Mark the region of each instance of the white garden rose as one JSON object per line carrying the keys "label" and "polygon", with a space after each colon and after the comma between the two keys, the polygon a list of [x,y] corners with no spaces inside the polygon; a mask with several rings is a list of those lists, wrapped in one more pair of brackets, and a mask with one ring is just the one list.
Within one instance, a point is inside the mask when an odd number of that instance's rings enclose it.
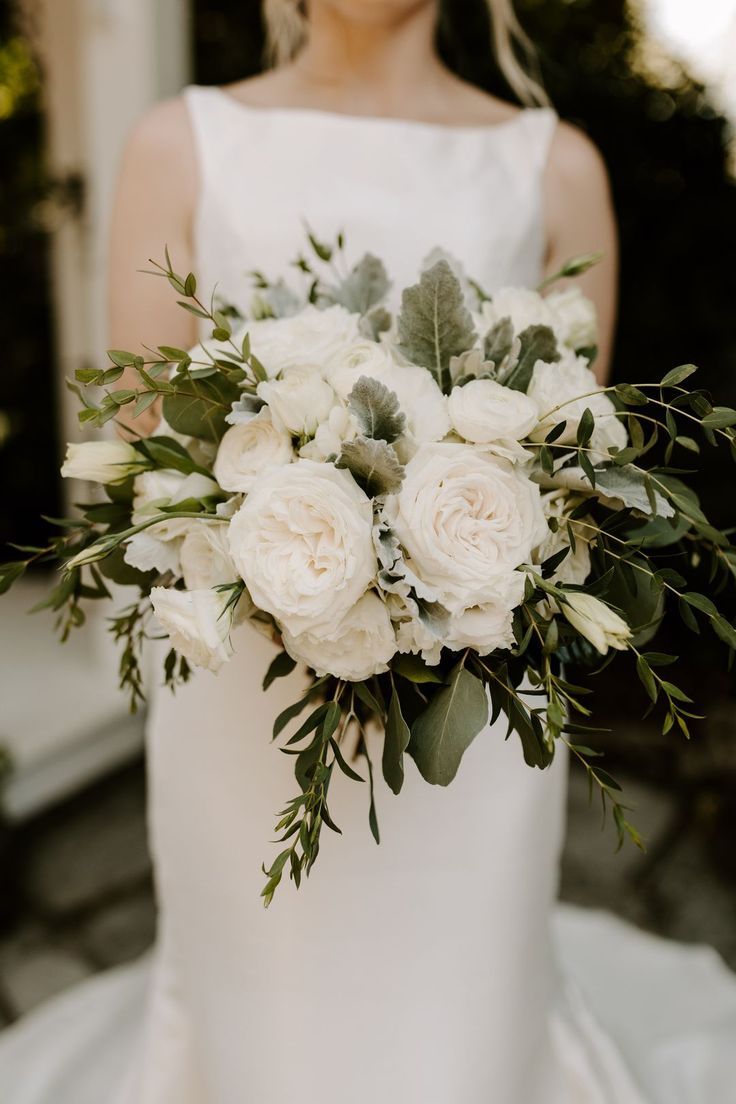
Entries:
{"label": "white garden rose", "polygon": [[193,665],[216,672],[233,654],[230,638],[231,621],[229,612],[225,612],[227,597],[211,589],[183,591],[168,588],[156,587],[151,590],[151,602],[157,619],[168,635],[173,648]]}
{"label": "white garden rose", "polygon": [[573,627],[593,645],[600,654],[606,654],[610,648],[617,650],[626,650],[632,634],[628,623],[605,603],[596,597],[580,592],[571,592],[567,594],[567,602],[561,604],[562,612]]}
{"label": "white garden rose", "polygon": [[479,379],[470,381],[463,386],[453,388],[448,398],[448,412],[453,427],[459,436],[470,442],[485,443],[506,441],[517,442],[528,436],[538,422],[538,410],[534,401],[520,391],[505,387],[493,380]]}
{"label": "white garden rose", "polygon": [[283,633],[284,648],[292,657],[314,669],[318,676],[329,675],[351,681],[361,681],[386,670],[397,649],[395,634],[386,606],[374,592],[370,591],[362,596],[346,613],[340,622],[326,635],[307,632],[294,636],[285,629]]}
{"label": "white garden rose", "polygon": [[214,465],[214,476],[222,489],[233,492],[248,492],[260,474],[272,467],[290,463],[294,456],[290,434],[280,425],[275,425],[268,409],[264,409],[246,423],[232,426],[224,435],[220,443]]}
{"label": "white garden rose", "polygon": [[359,316],[352,314],[340,305],[335,305],[322,310],[311,304],[298,314],[290,317],[251,322],[243,329],[250,334],[251,350],[262,363],[269,377],[274,377],[284,370],[307,363],[321,366],[334,362],[334,358],[359,338]]}
{"label": "white garden rose", "polygon": [[307,632],[328,634],[336,630],[346,612],[360,599],[376,576],[377,565],[372,536],[372,503],[346,470],[301,458],[287,468],[271,470],[260,479],[230,523],[229,540],[231,555],[256,605],[272,615],[294,636]]}
{"label": "white garden rose", "polygon": [[331,410],[326,420],[318,426],[314,438],[299,449],[299,456],[312,460],[324,462],[329,457],[338,455],[341,451],[344,442],[353,440],[358,433],[359,428],[355,418],[347,408],[335,405]]}
{"label": "white garden rose", "polygon": [[584,294],[578,285],[570,285],[564,289],[549,294],[546,298],[546,303],[551,310],[555,321],[555,330],[562,342],[574,350],[596,346],[598,338],[598,322],[595,304]]}
{"label": "white garden rose", "polygon": [[267,403],[275,424],[282,427],[290,434],[296,436],[313,436],[318,426],[328,415],[335,402],[335,393],[315,364],[303,364],[284,369],[278,379],[273,379],[259,383],[257,389],[258,396]]}
{"label": "white garden rose", "polygon": [[341,399],[346,400],[360,377],[364,376],[381,380],[388,386],[395,364],[387,347],[367,338],[355,342],[342,350],[326,363],[323,370],[325,376]]}
{"label": "white garden rose", "polygon": [[65,460],[61,469],[61,477],[85,480],[106,484],[114,484],[122,482],[133,473],[140,470],[144,459],[131,444],[120,440],[102,440],[68,444]]}
{"label": "white garden rose", "polygon": [[210,588],[235,582],[240,577],[229,553],[228,526],[226,522],[199,521],[193,520],[182,541],[179,553],[182,575],[187,589],[191,591]]}
{"label": "white garden rose", "polygon": [[565,420],[566,427],[556,444],[574,444],[580,419],[587,407],[595,417],[595,428],[589,445],[591,462],[601,462],[609,458],[609,446],[624,448],[628,441],[626,429],[612,401],[602,389],[585,359],[565,350],[557,363],[536,362],[527,395],[535,402],[541,420],[531,435],[533,439],[541,441],[555,425]]}
{"label": "white garden rose", "polygon": [[539,488],[516,467],[483,451],[468,446],[448,442],[422,445],[407,466],[401,491],[386,500],[385,517],[404,548],[410,569],[432,590],[439,602],[453,614],[494,601],[498,594],[499,580],[530,560],[532,550],[544,537],[546,529]]}
{"label": "white garden rose", "polygon": [[514,645],[513,620],[513,611],[523,600],[525,584],[525,574],[515,571],[499,581],[497,593],[494,598],[480,605],[470,607],[452,617],[445,640],[446,646],[456,651],[471,647],[481,655],[485,655],[497,649],[506,649]]}
{"label": "white garden rose", "polygon": [[531,325],[546,325],[558,332],[559,321],[550,307],[547,299],[534,290],[516,287],[506,287],[494,292],[491,299],[483,302],[476,320],[476,328],[482,337],[497,323],[506,317],[510,318],[516,337]]}

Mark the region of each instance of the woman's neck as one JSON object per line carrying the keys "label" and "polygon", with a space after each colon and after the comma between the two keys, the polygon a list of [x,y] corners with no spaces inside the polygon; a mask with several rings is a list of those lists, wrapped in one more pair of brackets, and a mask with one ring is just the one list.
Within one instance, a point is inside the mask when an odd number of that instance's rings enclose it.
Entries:
{"label": "woman's neck", "polygon": [[431,4],[422,4],[393,21],[347,21],[326,5],[313,5],[308,42],[295,61],[288,67],[288,79],[303,98],[313,96],[325,102],[333,101],[343,111],[389,115],[404,115],[417,107],[426,111],[438,107],[449,86],[457,81],[441,63],[435,51],[436,8]]}

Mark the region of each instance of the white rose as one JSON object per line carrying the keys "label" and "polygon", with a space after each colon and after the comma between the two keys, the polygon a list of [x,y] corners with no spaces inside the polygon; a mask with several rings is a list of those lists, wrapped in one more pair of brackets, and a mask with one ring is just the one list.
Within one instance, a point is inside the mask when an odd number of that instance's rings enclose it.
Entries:
{"label": "white rose", "polygon": [[578,349],[596,346],[598,339],[598,322],[595,304],[583,294],[579,286],[571,285],[566,288],[549,294],[546,298],[546,302],[553,314],[555,321],[555,329],[561,341],[573,349]]}
{"label": "white rose", "polygon": [[477,443],[487,443],[501,441],[519,441],[528,435],[537,424],[538,412],[535,402],[522,392],[506,387],[493,380],[472,380],[463,386],[453,388],[448,399],[449,416],[455,431],[466,440]]}
{"label": "white rose", "polygon": [[610,648],[617,650],[626,650],[632,635],[631,630],[627,623],[606,604],[596,597],[580,592],[568,592],[566,603],[561,604],[563,614],[573,627],[594,646],[600,654],[606,654]]}
{"label": "white rose", "polygon": [[531,325],[547,325],[557,333],[559,322],[546,299],[537,292],[527,288],[507,287],[494,292],[491,299],[483,302],[477,320],[477,328],[481,336],[485,336],[488,330],[505,317],[509,317],[512,323],[515,335],[518,336]]}
{"label": "white rose", "polygon": [[497,649],[506,649],[514,645],[513,622],[513,611],[523,600],[525,581],[524,573],[516,572],[504,578],[496,596],[482,605],[470,607],[451,618],[444,644],[451,649],[457,651],[470,647],[484,656]]}
{"label": "white rose", "polygon": [[374,592],[365,593],[327,636],[307,632],[294,636],[285,629],[283,633],[284,647],[293,658],[308,665],[320,676],[327,674],[350,681],[360,681],[385,671],[397,648],[395,635],[386,606]]}
{"label": "white rose", "polygon": [[394,370],[395,364],[387,347],[369,339],[364,339],[354,343],[339,351],[324,367],[323,371],[326,378],[340,397],[345,401],[361,376],[379,379],[390,387],[390,377]]}
{"label": "white rose", "polygon": [[385,510],[387,520],[406,551],[411,570],[436,593],[438,601],[454,614],[492,601],[497,597],[500,577],[507,576],[530,559],[532,550],[544,537],[546,529],[539,488],[514,466],[472,447],[448,442],[421,446],[407,466],[405,479],[398,494],[387,499]]}
{"label": "white rose", "polygon": [[536,362],[527,395],[535,402],[541,420],[531,435],[535,440],[542,440],[556,424],[565,421],[566,427],[556,444],[575,444],[578,425],[586,408],[590,409],[595,419],[595,428],[589,445],[591,462],[596,463],[608,459],[608,446],[624,448],[628,440],[625,426],[617,415],[614,404],[598,383],[586,359],[565,351],[558,363]]}
{"label": "white rose", "polygon": [[260,479],[230,523],[229,538],[231,554],[256,606],[274,615],[293,636],[306,632],[332,632],[376,577],[377,564],[372,536],[372,504],[347,471],[302,458],[287,468],[275,469]]}
{"label": "white rose", "polygon": [[311,304],[297,314],[286,318],[270,319],[250,323],[242,330],[250,335],[251,350],[262,363],[271,378],[286,369],[307,363],[322,366],[333,361],[334,357],[359,338],[359,318],[338,304],[321,310]]}
{"label": "white rose", "polygon": [[142,457],[132,445],[120,440],[103,440],[68,444],[65,460],[61,469],[61,477],[111,484],[123,482],[129,475],[139,470],[144,461]]}
{"label": "white rose", "polygon": [[268,410],[263,410],[246,423],[232,426],[224,435],[220,443],[214,465],[214,476],[222,489],[233,492],[248,492],[260,474],[271,467],[285,465],[293,460],[293,451],[290,435],[280,426],[275,425]]}
{"label": "white rose", "polygon": [[416,443],[433,442],[438,441],[447,435],[451,427],[447,407],[447,401],[431,373],[422,367],[395,364],[390,375],[382,382],[397,395],[400,408],[406,419],[406,434]]}
{"label": "white rose", "polygon": [[573,525],[575,536],[575,550],[572,550],[568,536],[565,511],[570,497],[563,491],[558,490],[544,494],[542,500],[543,508],[547,518],[556,518],[559,526],[555,532],[548,528],[544,539],[533,552],[533,563],[540,565],[564,549],[569,549],[568,553],[549,580],[554,583],[562,583],[581,585],[587,580],[591,570],[590,545],[595,533],[593,527],[589,530],[585,529],[586,518],[581,519],[581,523]]}
{"label": "white rose", "polygon": [[335,402],[335,393],[314,364],[302,364],[284,370],[278,379],[258,383],[257,394],[267,403],[276,424],[280,424],[293,436],[312,436],[320,423],[326,418]]}
{"label": "white rose", "polygon": [[235,582],[240,577],[230,555],[227,532],[228,526],[225,522],[199,521],[193,520],[181,544],[179,555],[182,575],[187,589],[191,591],[205,589]]}
{"label": "white rose", "polygon": [[227,597],[211,589],[183,591],[168,588],[154,587],[150,596],[156,617],[169,637],[172,647],[192,664],[216,672],[233,654],[230,638],[231,621],[229,613],[224,612]]}
{"label": "white rose", "polygon": [[354,439],[358,432],[358,425],[355,419],[348,409],[340,406],[334,406],[330,412],[327,419],[318,426],[314,438],[299,449],[299,456],[309,459],[323,462],[332,456],[338,455],[341,451],[343,443]]}

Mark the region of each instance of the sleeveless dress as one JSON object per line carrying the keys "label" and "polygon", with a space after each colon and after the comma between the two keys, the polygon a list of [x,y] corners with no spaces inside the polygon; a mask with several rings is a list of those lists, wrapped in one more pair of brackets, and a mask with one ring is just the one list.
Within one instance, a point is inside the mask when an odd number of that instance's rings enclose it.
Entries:
{"label": "sleeveless dress", "polygon": [[[237,630],[235,658],[216,677],[203,671],[175,695],[156,693],[149,721],[150,828],[161,914],[158,946],[152,962],[103,977],[68,995],[0,1038],[0,1096],[13,1104],[497,1104],[723,1104],[736,1099],[736,1061],[732,1056],[736,988],[712,951],[667,945],[607,916],[555,906],[568,768],[564,747],[544,773],[525,766],[518,741],[500,722],[476,737],[449,789],[428,786],[409,760],[404,791],[396,798],[375,773],[380,846],[368,831],[368,789],[337,775],[330,808],[343,836],[325,832],[319,862],[298,893],[287,878],[267,911],[261,906],[262,862],[271,863],[274,816],[293,793],[292,761],[269,742],[273,718],[305,685],[300,670],[263,693],[260,681],[276,649],[246,625]],[[344,229],[351,260],[369,250],[385,259],[396,289],[415,281],[422,261],[437,244],[449,250],[485,289],[539,282],[543,257],[542,176],[557,116],[549,109],[530,109],[497,126],[455,128],[397,120],[346,117],[319,111],[244,107],[221,90],[193,87],[186,92],[202,176],[195,230],[199,286],[240,302],[249,290],[249,269],[284,275],[304,242],[304,222],[323,240]],[[380,742],[372,735],[368,751],[380,763]]]}

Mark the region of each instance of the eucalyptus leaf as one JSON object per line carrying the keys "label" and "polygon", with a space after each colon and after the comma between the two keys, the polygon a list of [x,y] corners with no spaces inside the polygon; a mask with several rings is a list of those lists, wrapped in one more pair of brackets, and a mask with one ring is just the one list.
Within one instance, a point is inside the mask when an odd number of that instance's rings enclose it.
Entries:
{"label": "eucalyptus leaf", "polygon": [[655,515],[661,518],[674,517],[675,510],[671,503],[658,491],[654,491],[656,511],[652,509],[652,503],[647,492],[645,474],[629,465],[611,467],[596,471],[595,475],[597,487],[604,492],[606,496],[620,499],[624,505],[647,515]]}
{"label": "eucalyptus leaf", "polygon": [[356,481],[369,496],[373,497],[396,492],[400,489],[404,475],[404,470],[392,446],[384,441],[361,436],[344,444],[339,458],[334,466],[349,470]]}
{"label": "eucalyptus leaf", "polygon": [[402,714],[401,705],[398,693],[394,690],[389,705],[385,727],[385,733],[382,760],[382,770],[385,781],[394,794],[398,794],[403,786],[404,777],[403,754],[407,747],[411,736],[410,730]]}
{"label": "eucalyptus leaf", "polygon": [[214,378],[195,380],[182,377],[174,382],[175,391],[163,397],[163,416],[172,429],[187,436],[219,442],[227,427],[226,417],[230,412],[232,405],[240,396],[240,389],[219,372]]}
{"label": "eucalyptus leaf", "polygon": [[447,786],[454,779],[463,755],[488,720],[488,701],[483,683],[460,663],[452,673],[449,684],[437,693],[425,711],[417,718],[412,727],[408,750],[425,780],[432,784]]}
{"label": "eucalyptus leaf", "polygon": [[462,287],[447,261],[442,258],[422,274],[419,283],[404,290],[398,323],[399,349],[408,360],[431,371],[440,387],[447,391],[450,359],[473,347],[476,338],[471,316],[466,306]]}

